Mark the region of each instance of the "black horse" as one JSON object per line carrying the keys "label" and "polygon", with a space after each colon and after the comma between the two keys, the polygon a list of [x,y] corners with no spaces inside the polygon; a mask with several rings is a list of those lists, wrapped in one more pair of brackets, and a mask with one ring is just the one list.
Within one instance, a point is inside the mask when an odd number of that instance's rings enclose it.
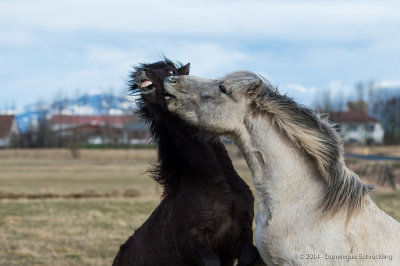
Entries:
{"label": "black horse", "polygon": [[238,265],[253,265],[259,255],[253,244],[252,222],[254,214],[254,198],[249,188],[236,172],[224,146],[219,139],[213,139],[203,132],[189,125],[167,110],[165,102],[169,96],[165,94],[163,87],[163,79],[172,75],[185,75],[189,73],[189,65],[176,64],[166,58],[164,60],[150,64],[140,64],[131,75],[131,92],[140,92],[141,96],[137,103],[139,107],[139,114],[148,121],[152,138],[157,144],[159,165],[152,171],[153,177],[164,187],[163,200],[147,220],[120,248],[113,265],[157,266],[166,265],[176,266],[185,265],[224,266],[231,265],[238,259]]}

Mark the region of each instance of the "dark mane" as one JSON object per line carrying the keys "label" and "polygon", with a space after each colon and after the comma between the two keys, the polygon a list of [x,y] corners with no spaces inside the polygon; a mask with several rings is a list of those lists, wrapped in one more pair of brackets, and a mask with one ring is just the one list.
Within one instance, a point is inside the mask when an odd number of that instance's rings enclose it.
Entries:
{"label": "dark mane", "polygon": [[[170,112],[162,104],[153,105],[147,103],[141,96],[135,101],[139,109],[135,112],[148,123],[151,138],[158,147],[158,164],[153,166],[149,171],[157,182],[163,186],[165,195],[173,191],[181,181],[180,177],[184,174],[193,178],[195,183],[201,181],[201,177],[206,177],[215,172],[221,171],[220,165],[216,163],[218,159],[213,156],[214,153],[212,145],[213,139],[199,129],[188,124],[176,115]],[[165,57],[164,60],[149,64],[140,64],[130,76],[130,89],[133,94],[139,91],[137,80],[140,79],[140,73],[148,69],[161,68],[167,65],[177,69],[183,66],[181,63],[175,63]],[[206,158],[212,158],[211,163]]]}

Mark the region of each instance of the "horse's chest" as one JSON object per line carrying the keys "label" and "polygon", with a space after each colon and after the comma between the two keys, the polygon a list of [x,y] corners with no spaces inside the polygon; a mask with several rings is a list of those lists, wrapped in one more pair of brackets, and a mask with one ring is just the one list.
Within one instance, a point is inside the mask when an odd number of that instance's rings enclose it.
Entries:
{"label": "horse's chest", "polygon": [[199,234],[205,237],[204,241],[209,243],[212,248],[217,248],[222,241],[226,241],[226,239],[232,239],[232,241],[237,241],[240,236],[241,231],[243,226],[239,220],[235,216],[230,205],[214,203],[213,207],[203,211],[208,214],[203,217],[201,222],[197,228]]}

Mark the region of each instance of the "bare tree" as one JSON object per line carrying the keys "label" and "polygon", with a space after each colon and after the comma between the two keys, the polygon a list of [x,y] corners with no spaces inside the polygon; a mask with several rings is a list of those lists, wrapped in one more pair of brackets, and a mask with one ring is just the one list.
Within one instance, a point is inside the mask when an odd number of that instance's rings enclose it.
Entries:
{"label": "bare tree", "polygon": [[325,89],[317,92],[315,101],[314,102],[315,109],[321,112],[328,112],[333,111],[333,107],[334,105],[331,98],[331,94],[329,89]]}
{"label": "bare tree", "polygon": [[383,121],[386,126],[385,128],[386,130],[385,134],[386,136],[386,141],[391,144],[399,144],[400,142],[400,97],[394,97],[386,101],[386,102],[383,106],[382,115],[383,113]]}
{"label": "bare tree", "polygon": [[77,159],[80,157],[80,148],[79,150],[81,143],[81,130],[80,125],[81,127],[80,114],[80,102],[79,100],[80,96],[79,89],[77,89],[75,93],[75,101],[76,107],[74,110],[74,119],[77,121],[73,121],[76,127],[72,129],[72,134],[71,141],[69,147],[71,154],[72,158]]}
{"label": "bare tree", "polygon": [[61,91],[62,90],[59,90],[54,99],[53,105],[57,111],[60,121],[57,121],[60,123],[56,129],[57,131],[57,146],[59,147],[63,147],[64,143],[63,138],[64,138],[63,133],[64,126],[63,125],[63,117],[62,119],[63,112],[66,106],[66,101],[65,103],[63,95]]}
{"label": "bare tree", "polygon": [[346,102],[347,102],[343,93],[338,93],[334,99],[333,103],[334,109],[334,110],[339,112],[344,110],[345,106],[346,106]]}
{"label": "bare tree", "polygon": [[356,83],[355,87],[357,94],[357,101],[360,102],[364,101],[365,87],[364,83],[360,81]]}
{"label": "bare tree", "polygon": [[386,88],[382,88],[375,86],[373,82],[370,82],[367,87],[368,87],[368,92],[370,109],[370,113],[381,121],[385,131],[385,142],[389,144],[396,144],[400,143],[400,90],[394,90],[390,90]]}

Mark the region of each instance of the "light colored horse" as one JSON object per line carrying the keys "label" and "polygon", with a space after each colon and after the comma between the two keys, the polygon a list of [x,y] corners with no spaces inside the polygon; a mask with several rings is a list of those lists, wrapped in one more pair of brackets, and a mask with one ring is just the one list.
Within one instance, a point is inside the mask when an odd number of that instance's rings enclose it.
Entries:
{"label": "light colored horse", "polygon": [[299,105],[289,98],[281,94],[265,79],[251,72],[242,71],[229,74],[220,79],[206,79],[190,76],[171,77],[164,81],[168,109],[194,125],[216,134],[229,136],[240,148],[252,172],[254,185],[258,195],[258,212],[256,218],[256,245],[263,259],[267,264],[290,265],[400,265],[400,224],[376,206],[369,196],[370,187],[360,181],[359,177],[345,166],[343,155],[343,146],[340,138],[329,123],[310,110]]}

